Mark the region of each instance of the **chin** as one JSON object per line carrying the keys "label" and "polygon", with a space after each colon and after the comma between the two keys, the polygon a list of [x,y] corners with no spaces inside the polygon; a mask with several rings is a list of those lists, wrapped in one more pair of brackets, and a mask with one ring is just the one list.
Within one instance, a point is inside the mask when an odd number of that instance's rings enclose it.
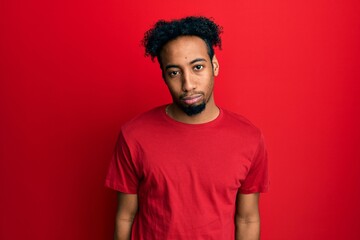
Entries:
{"label": "chin", "polygon": [[204,101],[203,103],[196,105],[190,105],[188,106],[180,105],[181,110],[186,114],[189,116],[193,116],[199,114],[204,111],[206,107],[206,103]]}

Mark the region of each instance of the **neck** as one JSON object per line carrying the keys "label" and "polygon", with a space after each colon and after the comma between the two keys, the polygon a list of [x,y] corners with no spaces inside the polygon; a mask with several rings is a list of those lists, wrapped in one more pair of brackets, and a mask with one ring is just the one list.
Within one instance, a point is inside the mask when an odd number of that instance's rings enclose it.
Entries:
{"label": "neck", "polygon": [[215,120],[218,116],[220,111],[218,107],[216,105],[213,99],[211,99],[206,105],[205,109],[200,113],[195,115],[190,116],[188,115],[180,109],[177,105],[173,103],[167,106],[166,108],[166,112],[168,116],[175,120],[179,122],[190,124],[200,124],[209,122]]}

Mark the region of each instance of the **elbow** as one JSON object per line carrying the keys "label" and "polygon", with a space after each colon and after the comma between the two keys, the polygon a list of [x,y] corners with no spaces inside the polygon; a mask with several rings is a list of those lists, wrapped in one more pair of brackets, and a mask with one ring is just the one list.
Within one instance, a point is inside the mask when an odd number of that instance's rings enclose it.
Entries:
{"label": "elbow", "polygon": [[259,213],[253,213],[255,214],[244,215],[236,214],[235,217],[235,221],[237,225],[240,224],[240,225],[247,224],[259,224],[260,222],[260,217]]}

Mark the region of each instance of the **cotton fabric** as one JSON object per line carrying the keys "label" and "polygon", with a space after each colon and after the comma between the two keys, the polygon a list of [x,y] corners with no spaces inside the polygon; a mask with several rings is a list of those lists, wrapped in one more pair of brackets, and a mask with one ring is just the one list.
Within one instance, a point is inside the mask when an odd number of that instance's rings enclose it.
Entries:
{"label": "cotton fabric", "polygon": [[236,196],[238,192],[245,194],[268,191],[268,170],[267,155],[263,137],[259,129],[242,116],[220,108],[220,114],[215,120],[202,124],[187,124],[175,121],[165,114],[165,106],[161,106],[142,114],[125,124],[121,129],[114,153],[106,179],[106,186],[124,193],[138,194],[139,204],[139,210],[133,224],[132,235],[132,240],[163,240],[167,239],[202,240],[235,240],[235,228],[234,217],[236,206]]}

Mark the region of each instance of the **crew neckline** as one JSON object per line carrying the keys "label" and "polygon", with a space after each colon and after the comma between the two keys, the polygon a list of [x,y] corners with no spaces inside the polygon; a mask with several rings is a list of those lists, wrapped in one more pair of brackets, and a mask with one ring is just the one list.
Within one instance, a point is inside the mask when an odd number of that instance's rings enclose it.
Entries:
{"label": "crew neckline", "polygon": [[166,111],[166,107],[170,104],[166,104],[161,107],[161,112],[166,121],[171,123],[172,124],[182,127],[191,128],[200,128],[213,126],[218,124],[218,123],[223,117],[223,110],[221,107],[217,106],[219,110],[219,112],[218,116],[214,119],[208,122],[196,124],[193,124],[181,122],[174,119],[167,115]]}

